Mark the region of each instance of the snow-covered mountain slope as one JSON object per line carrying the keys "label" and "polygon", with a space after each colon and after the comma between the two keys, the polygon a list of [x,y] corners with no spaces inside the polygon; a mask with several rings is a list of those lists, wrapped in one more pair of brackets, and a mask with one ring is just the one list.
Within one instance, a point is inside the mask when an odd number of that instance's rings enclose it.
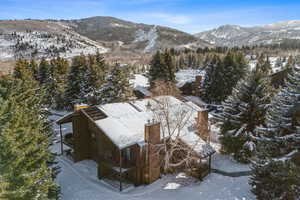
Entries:
{"label": "snow-covered mountain slope", "polygon": [[285,39],[300,39],[300,20],[292,20],[294,21],[279,22],[271,24],[259,26],[249,27],[245,27],[234,25],[224,25],[212,30],[199,33],[195,35],[197,38],[205,40],[218,46],[238,46],[247,45],[268,44],[279,43]]}
{"label": "snow-covered mountain slope", "polygon": [[139,23],[135,23],[111,17],[103,17],[100,16],[77,20],[63,20],[62,22],[72,27],[75,31],[96,41],[100,41],[120,43],[121,41],[121,49],[125,50],[129,49],[133,51],[152,52],[158,49],[161,49],[173,47],[177,48],[191,43],[195,44],[196,48],[203,47],[212,46],[212,45],[190,34],[174,29],[166,27],[160,26],[143,24]]}
{"label": "snow-covered mountain slope", "polygon": [[69,27],[59,22],[45,21],[21,20],[12,20],[10,21],[0,21],[0,60],[10,60],[16,58],[30,58],[35,57],[35,58],[60,56],[66,58],[73,57],[82,53],[87,54],[92,54],[98,51],[104,53],[109,50],[96,42],[75,32]]}
{"label": "snow-covered mountain slope", "polygon": [[166,27],[134,23],[110,17],[93,17],[89,18],[76,20],[0,20],[0,60],[9,60],[20,57],[31,58],[32,56],[37,58],[59,56],[67,58],[83,53],[84,54],[94,53],[98,51],[101,53],[110,52],[121,53],[125,52],[140,53],[151,53],[159,49],[172,48],[191,48],[195,49],[201,47],[208,47],[212,45],[190,34]]}

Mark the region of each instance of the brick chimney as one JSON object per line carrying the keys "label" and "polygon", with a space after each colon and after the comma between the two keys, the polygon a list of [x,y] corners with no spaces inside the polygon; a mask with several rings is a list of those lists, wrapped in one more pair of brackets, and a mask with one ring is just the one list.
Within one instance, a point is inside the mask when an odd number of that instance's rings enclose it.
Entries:
{"label": "brick chimney", "polygon": [[160,143],[160,123],[151,122],[147,122],[149,123],[145,124],[145,142],[147,143],[156,144]]}
{"label": "brick chimney", "polygon": [[157,150],[155,145],[160,143],[161,139],[160,138],[160,123],[150,122],[146,124],[145,125],[145,141],[147,145],[146,146],[145,172],[144,176],[145,178],[145,183],[150,184],[160,178],[160,156],[158,151]]}
{"label": "brick chimney", "polygon": [[200,75],[199,75],[195,77],[194,88],[194,95],[198,96],[200,93],[202,80],[202,76]]}
{"label": "brick chimney", "polygon": [[86,104],[75,104],[74,107],[74,111],[76,111],[87,108],[90,106]]}
{"label": "brick chimney", "polygon": [[208,142],[209,141],[210,133],[209,135],[208,124],[208,111],[206,110],[201,110],[203,111],[198,111],[197,123],[198,133],[200,137],[204,140]]}

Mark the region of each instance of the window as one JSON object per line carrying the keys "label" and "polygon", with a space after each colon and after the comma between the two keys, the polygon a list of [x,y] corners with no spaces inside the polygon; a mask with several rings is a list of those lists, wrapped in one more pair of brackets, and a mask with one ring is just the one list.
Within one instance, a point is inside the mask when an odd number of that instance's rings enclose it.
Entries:
{"label": "window", "polygon": [[128,161],[130,161],[131,157],[130,153],[131,154],[130,148],[126,148],[125,151],[125,159]]}

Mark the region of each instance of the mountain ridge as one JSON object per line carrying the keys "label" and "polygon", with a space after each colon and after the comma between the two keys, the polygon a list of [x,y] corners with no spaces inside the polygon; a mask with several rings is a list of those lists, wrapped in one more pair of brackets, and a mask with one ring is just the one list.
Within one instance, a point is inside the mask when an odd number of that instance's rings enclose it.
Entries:
{"label": "mountain ridge", "polygon": [[66,57],[70,57],[81,54],[94,53],[98,51],[102,53],[115,53],[122,54],[122,52],[139,53],[145,53],[150,54],[159,49],[172,48],[191,48],[195,49],[201,47],[211,47],[212,45],[207,42],[197,38],[193,35],[172,28],[155,25],[149,25],[141,23],[136,23],[108,16],[96,16],[87,18],[70,20],[35,20],[31,19],[23,20],[0,20],[0,59],[10,59],[22,57],[28,58],[34,56],[38,58],[43,57],[52,57],[57,56]]}
{"label": "mountain ridge", "polygon": [[253,26],[249,26],[231,25],[229,24],[220,26],[214,29],[194,34],[198,38],[219,46],[227,46],[231,47],[236,46],[250,45],[270,44],[279,43],[285,39],[300,39],[300,20],[290,20],[288,21],[282,21],[269,24]]}

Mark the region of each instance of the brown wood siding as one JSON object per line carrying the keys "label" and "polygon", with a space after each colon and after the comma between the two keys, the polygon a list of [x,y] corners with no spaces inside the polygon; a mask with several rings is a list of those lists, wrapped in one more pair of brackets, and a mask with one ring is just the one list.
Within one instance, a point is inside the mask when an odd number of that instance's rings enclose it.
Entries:
{"label": "brown wood siding", "polygon": [[91,151],[90,147],[91,143],[90,142],[91,140],[88,127],[88,122],[87,118],[82,115],[78,115],[72,118],[73,125],[74,143],[74,161],[77,162],[88,159],[90,159],[91,155]]}
{"label": "brown wood siding", "polygon": [[[112,164],[118,166],[120,159],[119,149],[115,145],[96,125],[94,122],[89,119],[81,112],[79,115],[73,118],[74,147],[74,158],[75,162],[82,161],[82,160],[91,159],[98,163],[98,178],[109,175],[113,173],[109,166]],[[123,164],[123,168],[126,165],[131,166],[135,166],[135,168],[130,170],[127,174],[124,174],[124,177],[131,181],[136,185],[145,184],[144,176],[145,158],[146,151],[140,149],[140,146],[136,145],[130,146],[130,162],[126,162],[125,157],[125,151],[127,150],[122,150]],[[159,137],[156,136],[154,137],[151,136],[150,140],[156,141]]]}
{"label": "brown wood siding", "polygon": [[147,145],[146,158],[145,177],[147,185],[148,184],[152,183],[155,181],[160,177],[160,159],[159,154],[155,146],[161,142],[160,135],[160,123],[155,124],[145,125],[145,141],[149,144]]}

